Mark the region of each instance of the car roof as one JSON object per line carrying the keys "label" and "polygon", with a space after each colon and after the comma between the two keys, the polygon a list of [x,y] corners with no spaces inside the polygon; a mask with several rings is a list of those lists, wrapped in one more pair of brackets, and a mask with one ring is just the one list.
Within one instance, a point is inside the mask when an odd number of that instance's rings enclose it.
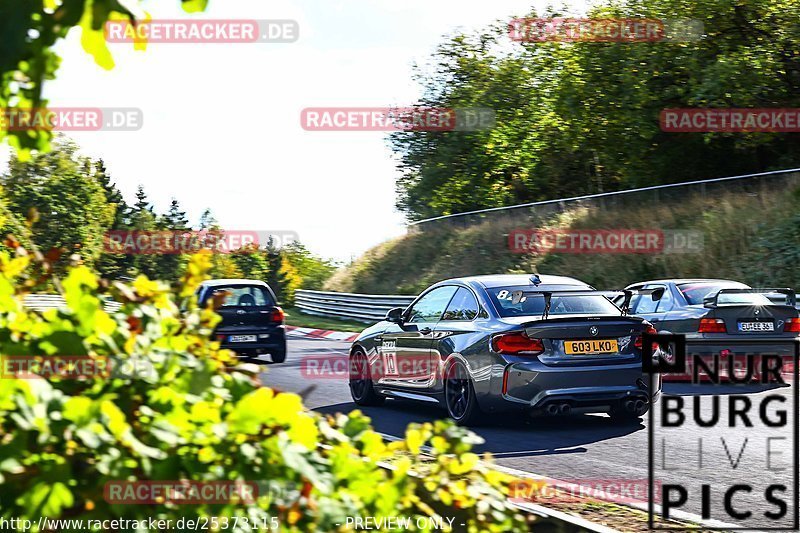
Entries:
{"label": "car roof", "polygon": [[[498,274],[496,275],[485,275],[457,278],[447,281],[458,281],[466,283],[474,283],[488,289],[490,288],[514,286],[523,286],[528,285],[534,286],[532,279],[536,274]],[[590,287],[587,283],[570,277],[540,274],[538,274],[540,285],[573,285],[581,287]]]}
{"label": "car roof", "polygon": [[643,281],[630,284],[629,286],[658,283],[666,284],[667,283],[679,284],[690,283],[729,283],[742,285],[746,286],[746,284],[737,281],[724,279],[704,278],[673,278],[669,279],[663,279]]}
{"label": "car roof", "polygon": [[219,286],[242,285],[251,285],[268,286],[266,283],[260,280],[248,279],[241,279],[232,278],[228,279],[217,279],[207,280],[201,283],[205,286]]}

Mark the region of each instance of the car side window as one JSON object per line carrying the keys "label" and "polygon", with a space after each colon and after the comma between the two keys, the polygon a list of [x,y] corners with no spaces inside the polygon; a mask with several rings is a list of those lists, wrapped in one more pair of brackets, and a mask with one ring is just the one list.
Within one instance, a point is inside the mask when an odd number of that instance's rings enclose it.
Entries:
{"label": "car side window", "polygon": [[471,291],[460,286],[455,294],[443,315],[442,320],[449,321],[467,321],[472,320],[479,314],[479,306],[475,297]]}
{"label": "car side window", "polygon": [[[649,294],[641,294],[634,309],[634,314],[644,314],[662,312],[658,310],[660,300],[654,300]],[[656,285],[647,285],[645,289],[653,289],[661,287]]]}
{"label": "car side window", "polygon": [[427,293],[412,306],[408,313],[408,317],[406,321],[410,323],[431,322],[435,322],[439,321],[458,287],[452,286],[443,286],[435,289]]}
{"label": "car side window", "polygon": [[674,305],[674,299],[671,291],[669,287],[665,287],[664,293],[662,297],[658,303],[657,312],[661,313],[671,311]]}

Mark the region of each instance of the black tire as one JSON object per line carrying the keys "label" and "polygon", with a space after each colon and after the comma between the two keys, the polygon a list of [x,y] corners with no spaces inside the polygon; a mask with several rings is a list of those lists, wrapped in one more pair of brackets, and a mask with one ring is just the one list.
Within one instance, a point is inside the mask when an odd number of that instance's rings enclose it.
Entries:
{"label": "black tire", "polygon": [[383,404],[386,398],[375,391],[373,385],[367,358],[362,349],[358,348],[350,354],[349,363],[349,386],[352,398],[355,403],[360,406],[378,406]]}
{"label": "black tire", "polygon": [[286,358],[286,351],[284,350],[285,351],[274,352],[270,353],[270,355],[272,363],[281,363],[285,362]]}
{"label": "black tire", "polygon": [[445,406],[449,416],[460,426],[478,426],[485,420],[478,404],[473,383],[469,373],[463,363],[457,361],[450,365],[445,375],[444,392]]}

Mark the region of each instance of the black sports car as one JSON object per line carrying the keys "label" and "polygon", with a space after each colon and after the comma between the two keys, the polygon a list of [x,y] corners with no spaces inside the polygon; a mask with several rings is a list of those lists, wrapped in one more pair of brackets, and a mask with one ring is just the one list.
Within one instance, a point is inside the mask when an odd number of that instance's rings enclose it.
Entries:
{"label": "black sports car", "polygon": [[[574,278],[544,275],[492,275],[445,280],[428,288],[407,308],[391,309],[385,320],[361,332],[350,350],[350,388],[354,401],[360,405],[377,405],[388,397],[412,399],[443,404],[454,421],[465,424],[477,423],[483,414],[517,410],[533,414],[564,415],[576,412],[609,412],[613,418],[636,420],[649,409],[649,379],[642,371],[642,332],[656,332],[645,319],[625,315],[605,294]],[[660,380],[656,380],[655,399],[660,391]]]}
{"label": "black sports car", "polygon": [[223,348],[230,349],[245,358],[253,358],[261,354],[269,354],[273,363],[285,362],[286,355],[286,342],[283,310],[277,305],[275,296],[271,288],[264,281],[244,279],[219,279],[202,282],[197,294],[199,305],[204,306],[215,294],[222,298],[216,311],[223,318],[216,329],[215,334]]}

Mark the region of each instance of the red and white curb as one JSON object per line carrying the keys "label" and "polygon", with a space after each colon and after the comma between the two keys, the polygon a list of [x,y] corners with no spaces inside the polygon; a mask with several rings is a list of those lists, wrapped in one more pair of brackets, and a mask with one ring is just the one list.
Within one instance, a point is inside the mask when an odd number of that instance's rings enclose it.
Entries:
{"label": "red and white curb", "polygon": [[331,340],[336,340],[348,342],[352,342],[358,337],[357,333],[317,329],[291,326],[286,325],[285,328],[288,335],[293,337],[316,338]]}

